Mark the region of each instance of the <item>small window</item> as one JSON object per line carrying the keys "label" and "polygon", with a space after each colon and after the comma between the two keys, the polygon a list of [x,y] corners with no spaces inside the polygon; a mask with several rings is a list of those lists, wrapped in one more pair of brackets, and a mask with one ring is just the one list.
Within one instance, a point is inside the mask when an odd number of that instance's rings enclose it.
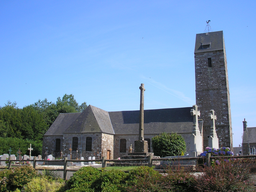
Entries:
{"label": "small window", "polygon": [[125,153],[126,151],[126,139],[120,139],[120,152]]}
{"label": "small window", "polygon": [[211,47],[211,43],[209,42],[207,43],[201,43],[200,48],[199,46],[199,50],[202,50],[207,49]]}
{"label": "small window", "polygon": [[56,152],[60,152],[60,141],[61,143],[60,139],[56,139],[56,149],[55,147]]}
{"label": "small window", "polygon": [[72,151],[74,151],[78,150],[78,138],[77,137],[73,137],[72,144]]}
{"label": "small window", "polygon": [[148,152],[150,152],[150,139],[148,138],[144,139],[148,142]]}
{"label": "small window", "polygon": [[92,137],[86,137],[86,151],[92,151]]}
{"label": "small window", "polygon": [[212,67],[212,62],[211,58],[208,58],[208,67]]}

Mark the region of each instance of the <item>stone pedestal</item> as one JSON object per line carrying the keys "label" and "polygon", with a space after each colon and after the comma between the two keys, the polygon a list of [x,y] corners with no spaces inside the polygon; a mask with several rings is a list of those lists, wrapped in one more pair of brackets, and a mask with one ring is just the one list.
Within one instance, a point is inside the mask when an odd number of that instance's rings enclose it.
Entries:
{"label": "stone pedestal", "polygon": [[144,140],[137,140],[139,141],[135,141],[135,151],[133,152],[138,153],[146,153],[147,155],[148,151],[148,142]]}

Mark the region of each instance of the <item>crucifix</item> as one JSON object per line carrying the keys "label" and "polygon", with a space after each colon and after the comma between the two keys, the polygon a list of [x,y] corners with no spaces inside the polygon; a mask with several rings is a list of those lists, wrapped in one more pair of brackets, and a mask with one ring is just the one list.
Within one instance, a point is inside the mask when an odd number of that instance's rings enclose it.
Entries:
{"label": "crucifix", "polygon": [[197,134],[197,131],[199,131],[198,122],[198,118],[200,115],[200,111],[198,110],[198,106],[196,105],[194,105],[190,112],[193,117],[193,133],[196,134]]}
{"label": "crucifix", "polygon": [[12,151],[10,146],[9,153],[9,157],[10,159],[11,151]]}
{"label": "crucifix", "polygon": [[209,111],[212,113],[210,113],[210,117],[212,121],[211,122],[211,131],[210,136],[215,136],[216,131],[215,130],[216,126],[215,125],[215,120],[217,120],[217,115],[216,117],[215,112],[213,109]]}
{"label": "crucifix", "polygon": [[18,151],[19,152],[17,152],[19,160],[20,161],[21,160],[21,156],[22,152],[20,151],[20,147]]}
{"label": "crucifix", "polygon": [[31,151],[34,149],[31,147],[31,143],[29,149],[28,147],[29,153],[29,159],[31,159]]}
{"label": "crucifix", "polygon": [[144,140],[144,92],[145,90],[143,82],[139,88],[141,90],[140,95],[140,117],[139,132],[139,140]]}

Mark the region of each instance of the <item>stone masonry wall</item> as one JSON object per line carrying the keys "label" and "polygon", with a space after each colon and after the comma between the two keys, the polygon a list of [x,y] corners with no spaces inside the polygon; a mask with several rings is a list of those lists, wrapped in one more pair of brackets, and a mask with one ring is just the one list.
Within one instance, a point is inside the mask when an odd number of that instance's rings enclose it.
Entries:
{"label": "stone masonry wall", "polygon": [[[133,149],[133,153],[134,151],[134,144],[138,139],[138,135],[115,135],[114,144],[114,158],[122,157],[123,156],[128,155],[129,151],[129,148],[132,143]],[[188,133],[186,134],[181,134],[183,137],[186,143],[186,151],[189,152],[193,150],[193,137],[192,133]],[[124,153],[120,153],[120,139],[126,139],[126,152]],[[144,138],[146,139],[150,139],[150,152],[153,152],[152,143],[152,138],[157,135],[145,135]],[[198,151],[199,154],[202,151]]]}
{"label": "stone masonry wall", "polygon": [[[69,148],[72,148],[72,138],[77,136],[78,140],[78,155],[76,151],[72,151],[72,159],[83,156],[86,160],[90,156],[95,156],[97,160],[98,159],[101,158],[102,153],[101,148],[101,142],[102,134],[100,133],[93,133],[91,134],[70,134],[62,136],[44,136],[43,143],[43,147],[42,154],[43,158],[47,149],[48,154],[53,154],[55,157],[56,138],[61,139],[61,144],[60,148],[63,153],[63,157],[67,157],[70,152]],[[92,151],[86,151],[86,137],[92,137]]]}
{"label": "stone masonry wall", "polygon": [[[201,113],[201,117],[204,121],[204,149],[208,143],[208,137],[210,134],[210,124],[211,126],[210,111],[211,109],[215,110],[217,116],[216,127],[217,134],[219,138],[219,146],[228,147],[233,148],[232,133],[231,117],[230,102],[230,97],[228,81],[228,76],[226,59],[225,52],[221,51],[210,51],[212,52],[196,53],[195,56],[195,63],[196,85],[196,103],[198,106]],[[208,67],[208,58],[211,58],[212,62],[212,67]]]}
{"label": "stone masonry wall", "polygon": [[107,158],[107,154],[109,150],[110,153],[110,159],[113,159],[114,155],[114,135],[104,134],[103,132],[102,137],[102,156],[106,158]]}

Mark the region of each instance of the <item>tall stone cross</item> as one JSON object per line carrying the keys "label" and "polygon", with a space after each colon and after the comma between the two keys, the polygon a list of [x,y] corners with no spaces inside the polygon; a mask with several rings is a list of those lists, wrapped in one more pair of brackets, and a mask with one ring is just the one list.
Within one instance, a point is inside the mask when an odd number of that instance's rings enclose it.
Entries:
{"label": "tall stone cross", "polygon": [[139,88],[141,90],[140,95],[140,117],[139,132],[139,140],[144,140],[144,92],[145,90],[143,82]]}
{"label": "tall stone cross", "polygon": [[199,112],[198,107],[199,106],[195,105],[194,105],[192,110],[191,108],[191,112],[190,110],[192,117],[193,115],[193,133],[196,134],[197,134],[197,131],[199,131],[198,122],[198,118],[200,115],[200,110]]}
{"label": "tall stone cross", "polygon": [[31,143],[29,149],[28,147],[29,153],[29,158],[31,158],[31,151],[34,149],[31,147]]}
{"label": "tall stone cross", "polygon": [[210,136],[215,136],[216,131],[215,130],[216,126],[215,125],[215,120],[217,120],[217,115],[216,117],[215,112],[213,109],[209,111],[212,113],[210,113],[210,117],[212,121],[211,122],[211,131]]}

